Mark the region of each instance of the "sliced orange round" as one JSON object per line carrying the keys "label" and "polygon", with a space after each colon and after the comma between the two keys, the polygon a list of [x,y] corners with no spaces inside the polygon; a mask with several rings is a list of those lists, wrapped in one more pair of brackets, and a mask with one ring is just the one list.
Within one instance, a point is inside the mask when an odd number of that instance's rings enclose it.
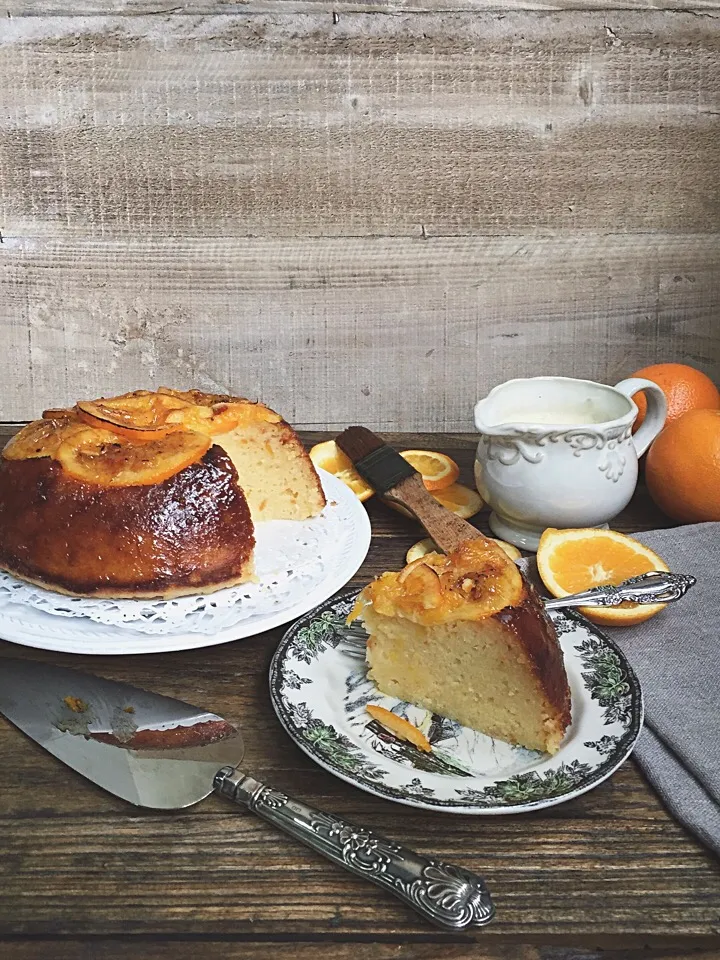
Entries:
{"label": "sliced orange round", "polygon": [[151,485],[163,482],[200,459],[210,447],[211,441],[207,435],[186,431],[171,433],[161,439],[137,443],[133,443],[118,436],[115,432],[86,428],[60,444],[54,456],[67,474],[82,482],[108,487]]}
{"label": "sliced orange round", "polygon": [[309,453],[311,459],[316,468],[323,469],[336,476],[349,486],[362,502],[368,499],[376,492],[355,470],[351,460],[337,445],[334,440],[328,440],[312,447]]}
{"label": "sliced orange round", "polygon": [[263,422],[278,423],[282,418],[263,404],[244,400],[230,402],[222,401],[211,404],[198,404],[169,412],[166,423],[180,424],[187,429],[194,429],[214,435],[230,432],[242,424]]}
{"label": "sliced orange round", "polygon": [[[484,506],[484,502],[476,492],[470,488],[459,483],[455,483],[441,491],[432,492],[432,496],[447,509],[464,519],[472,517]],[[413,514],[400,504],[386,500],[387,505],[405,516],[415,519]]]}
{"label": "sliced orange round", "polygon": [[[409,564],[416,560],[421,558],[431,552],[440,552],[434,541],[429,537],[419,541],[409,548],[406,555],[406,563]],[[493,538],[489,538],[501,548],[511,559],[515,561],[521,558],[522,554],[515,546],[504,541]]]}
{"label": "sliced orange round", "polygon": [[138,443],[160,439],[181,427],[174,425],[163,424],[155,427],[141,426],[118,422],[121,418],[117,414],[107,411],[94,402],[81,401],[76,405],[78,418],[87,426],[102,431],[111,431],[117,436]]}
{"label": "sliced orange round", "polygon": [[426,450],[405,450],[400,453],[422,477],[424,485],[429,491],[434,492],[446,489],[458,479],[460,472],[459,466],[453,459],[444,454]]}
{"label": "sliced orange round", "polygon": [[482,509],[484,502],[476,491],[460,483],[454,483],[448,487],[433,494],[436,500],[452,512],[464,519],[472,517]]}
{"label": "sliced orange round", "polygon": [[182,399],[147,391],[137,391],[112,398],[103,398],[93,401],[82,401],[75,404],[79,417],[90,426],[100,429],[113,430],[117,435],[136,442],[158,439],[173,431],[181,429],[182,425],[166,423],[169,413],[179,408],[190,407],[189,403]]}
{"label": "sliced orange round", "polygon": [[366,709],[370,716],[389,732],[400,739],[411,743],[423,752],[431,752],[431,744],[422,732],[406,719],[381,706],[368,704]]}
{"label": "sliced orange round", "polygon": [[[631,577],[656,570],[669,571],[668,565],[657,554],[633,538],[614,531],[591,528],[562,530],[548,528],[541,537],[537,553],[537,567],[543,582],[554,597],[563,597],[598,586],[611,584],[616,585]],[[667,604],[637,604],[626,602],[616,607],[583,607],[579,608],[587,618],[598,624],[623,626],[640,623],[660,612]]]}
{"label": "sliced orange round", "polygon": [[70,419],[74,419],[78,416],[76,410],[69,408],[51,408],[43,411],[42,416],[43,419],[57,420]]}
{"label": "sliced orange round", "polygon": [[3,449],[2,454],[5,459],[12,460],[32,459],[53,456],[55,452],[63,440],[80,431],[87,429],[77,418],[64,417],[56,419],[45,419],[34,421],[26,426],[13,436]]}

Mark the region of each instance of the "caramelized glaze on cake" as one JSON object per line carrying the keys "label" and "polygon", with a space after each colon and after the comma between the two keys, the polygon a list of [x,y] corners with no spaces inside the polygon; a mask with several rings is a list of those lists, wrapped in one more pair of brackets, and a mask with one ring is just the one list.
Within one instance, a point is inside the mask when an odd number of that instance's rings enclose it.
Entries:
{"label": "caramelized glaze on cake", "polygon": [[267,406],[240,398],[161,389],[157,392],[139,391],[119,397],[79,403],[73,408],[48,411],[42,420],[34,421],[12,438],[0,456],[0,569],[59,591],[85,596],[132,597],[151,596],[168,597],[217,590],[252,578],[255,520],[302,519],[318,514],[326,504],[319,477],[293,429]]}
{"label": "caramelized glaze on cake", "polygon": [[171,597],[243,582],[252,576],[253,526],[247,501],[236,481],[236,472],[228,456],[215,445],[199,461],[159,484],[105,488],[81,482],[66,475],[58,463],[48,459],[0,460],[0,565],[23,578],[72,594],[117,597],[158,596]]}

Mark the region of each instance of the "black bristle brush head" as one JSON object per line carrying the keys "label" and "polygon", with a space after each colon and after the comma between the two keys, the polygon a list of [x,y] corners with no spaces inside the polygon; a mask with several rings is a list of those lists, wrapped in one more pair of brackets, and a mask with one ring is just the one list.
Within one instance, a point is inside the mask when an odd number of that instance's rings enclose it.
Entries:
{"label": "black bristle brush head", "polygon": [[350,426],[336,438],[337,446],[350,458],[359,474],[381,495],[390,490],[403,480],[417,473],[407,461],[369,429],[361,426]]}

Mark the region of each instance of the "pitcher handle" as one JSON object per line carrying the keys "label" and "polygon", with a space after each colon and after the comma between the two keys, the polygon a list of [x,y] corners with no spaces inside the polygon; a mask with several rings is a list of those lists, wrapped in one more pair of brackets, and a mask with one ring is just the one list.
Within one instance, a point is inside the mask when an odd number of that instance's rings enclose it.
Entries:
{"label": "pitcher handle", "polygon": [[649,380],[641,378],[628,378],[615,385],[615,389],[622,393],[631,400],[634,394],[642,390],[645,394],[647,403],[647,410],[642,425],[632,437],[638,458],[647,450],[651,443],[663,428],[667,412],[667,403],[665,395],[658,385]]}

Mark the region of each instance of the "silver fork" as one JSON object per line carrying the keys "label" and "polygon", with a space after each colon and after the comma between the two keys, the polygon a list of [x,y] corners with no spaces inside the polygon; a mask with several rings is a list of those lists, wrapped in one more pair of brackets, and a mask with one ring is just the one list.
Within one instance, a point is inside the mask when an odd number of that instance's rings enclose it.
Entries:
{"label": "silver fork", "polygon": [[[652,571],[641,575],[627,579],[618,585],[608,585],[592,588],[586,591],[561,598],[541,598],[546,610],[550,610],[571,607],[586,606],[615,607],[626,600],[639,604],[660,603],[671,603],[681,598],[696,582],[696,578],[690,575],[676,574],[659,571]],[[364,627],[358,623],[344,626],[341,642],[344,650],[348,655],[364,659],[368,635]]]}

